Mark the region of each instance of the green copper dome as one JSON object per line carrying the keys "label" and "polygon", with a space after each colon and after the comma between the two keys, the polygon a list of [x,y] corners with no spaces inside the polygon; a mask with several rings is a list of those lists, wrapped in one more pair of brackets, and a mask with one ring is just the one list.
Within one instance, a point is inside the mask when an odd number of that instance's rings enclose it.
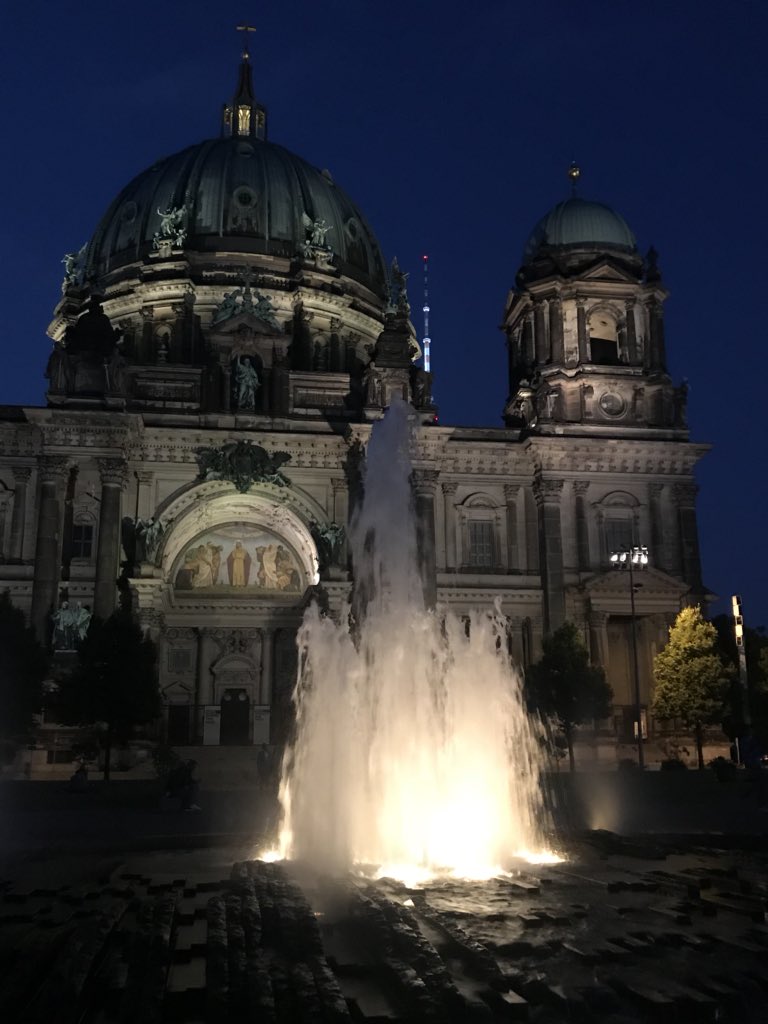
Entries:
{"label": "green copper dome", "polygon": [[576,197],[572,197],[555,205],[538,223],[529,237],[524,250],[523,264],[530,263],[543,247],[603,248],[620,250],[624,252],[636,252],[637,246],[635,237],[625,221],[618,213],[606,205]]}
{"label": "green copper dome", "polygon": [[308,241],[308,222],[322,223],[325,244],[331,248],[336,269],[371,289],[376,295],[385,295],[385,270],[378,242],[360,211],[326,171],[320,171],[281,146],[256,137],[232,136],[202,142],[161,160],[132,180],[115,199],[100,223],[87,250],[87,273],[98,277],[152,254],[155,235],[161,230],[162,214],[184,208],[179,220],[185,231],[179,249],[200,253],[230,252],[296,258]]}

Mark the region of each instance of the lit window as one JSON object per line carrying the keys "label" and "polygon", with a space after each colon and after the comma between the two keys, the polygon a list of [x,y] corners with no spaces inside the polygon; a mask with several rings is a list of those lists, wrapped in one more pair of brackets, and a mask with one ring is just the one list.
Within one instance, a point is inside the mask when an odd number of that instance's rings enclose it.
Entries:
{"label": "lit window", "polygon": [[468,525],[469,529],[469,565],[474,568],[491,568],[493,564],[493,523],[489,521],[470,521]]}
{"label": "lit window", "polygon": [[78,559],[90,559],[92,556],[94,531],[93,525],[78,523],[74,523],[72,530],[72,557]]}
{"label": "lit window", "polygon": [[238,107],[238,134],[243,135],[248,135],[250,130],[251,108],[248,106],[243,105]]}

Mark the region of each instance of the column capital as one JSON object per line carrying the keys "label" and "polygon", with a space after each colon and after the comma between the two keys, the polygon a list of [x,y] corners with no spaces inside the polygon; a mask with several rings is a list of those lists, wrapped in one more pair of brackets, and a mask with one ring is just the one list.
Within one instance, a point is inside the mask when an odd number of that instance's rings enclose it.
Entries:
{"label": "column capital", "polygon": [[446,496],[451,496],[455,494],[458,486],[457,482],[451,481],[446,481],[441,484],[443,494]]}
{"label": "column capital", "polygon": [[601,627],[606,625],[609,617],[609,613],[601,610],[590,609],[588,613],[588,621],[591,626],[596,627]]}
{"label": "column capital", "polygon": [[424,497],[433,498],[434,496],[439,476],[439,470],[417,469],[413,469],[412,474],[413,485],[417,496]]}
{"label": "column capital", "polygon": [[154,317],[154,308],[150,306],[145,306],[140,309],[140,314],[143,320],[149,322],[153,321]]}
{"label": "column capital", "polygon": [[29,481],[32,471],[31,467],[25,466],[12,466],[11,468],[14,481],[19,484],[25,484]]}
{"label": "column capital", "polygon": [[147,485],[152,483],[154,479],[154,471],[140,470],[136,472],[137,479],[141,485]]}
{"label": "column capital", "polygon": [[581,480],[577,480],[573,482],[573,487],[575,495],[583,497],[588,491],[590,485],[590,481]]}
{"label": "column capital", "polygon": [[664,488],[664,484],[659,482],[652,482],[648,484],[648,491],[650,499],[655,500],[661,497]]}
{"label": "column capital", "polygon": [[512,484],[508,483],[503,485],[503,490],[505,501],[510,502],[516,501],[518,499],[522,486],[521,484]]}
{"label": "column capital", "polygon": [[38,467],[41,482],[52,482],[57,483],[64,478],[69,467],[69,460],[66,456],[52,455],[44,455],[39,458]]}
{"label": "column capital", "polygon": [[127,465],[123,460],[106,458],[100,458],[96,460],[100,474],[102,486],[116,486],[122,489],[125,485],[127,481]]}
{"label": "column capital", "polygon": [[691,482],[685,483],[678,483],[674,485],[674,491],[678,504],[683,505],[694,505],[698,491],[698,484]]}
{"label": "column capital", "polygon": [[331,478],[331,484],[332,490],[336,493],[343,491],[347,489],[347,482],[345,478],[337,478]]}
{"label": "column capital", "polygon": [[551,479],[545,479],[540,476],[534,478],[533,491],[537,504],[552,503],[559,503],[562,496],[563,484],[563,480]]}

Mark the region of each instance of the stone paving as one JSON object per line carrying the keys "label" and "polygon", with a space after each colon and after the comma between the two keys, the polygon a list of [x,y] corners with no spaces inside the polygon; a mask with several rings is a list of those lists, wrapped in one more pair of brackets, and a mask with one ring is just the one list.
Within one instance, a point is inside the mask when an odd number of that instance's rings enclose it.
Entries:
{"label": "stone paving", "polygon": [[4,883],[0,909],[0,1022],[19,1022],[185,1022],[263,1021],[284,1024],[348,1021],[397,1022],[529,1021],[534,1022],[768,1022],[768,849],[761,838],[730,841],[730,849],[713,848],[702,839],[632,840],[599,830],[571,840],[566,863],[535,868],[523,864],[515,874],[481,883],[443,880],[413,891],[392,880],[322,879],[303,867],[240,859],[230,867],[223,851],[134,855],[121,865],[101,863],[101,875],[62,885],[52,872],[50,886],[35,876]]}

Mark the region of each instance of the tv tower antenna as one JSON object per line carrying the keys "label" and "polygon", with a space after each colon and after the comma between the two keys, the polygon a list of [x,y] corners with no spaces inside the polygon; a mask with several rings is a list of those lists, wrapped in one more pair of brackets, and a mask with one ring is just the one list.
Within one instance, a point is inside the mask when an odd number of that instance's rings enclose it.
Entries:
{"label": "tv tower antenna", "polygon": [[423,309],[424,325],[423,348],[423,364],[425,372],[430,372],[430,355],[431,339],[429,335],[429,315],[430,309],[428,295],[428,281],[429,257],[425,254],[423,257],[424,275],[424,300]]}

